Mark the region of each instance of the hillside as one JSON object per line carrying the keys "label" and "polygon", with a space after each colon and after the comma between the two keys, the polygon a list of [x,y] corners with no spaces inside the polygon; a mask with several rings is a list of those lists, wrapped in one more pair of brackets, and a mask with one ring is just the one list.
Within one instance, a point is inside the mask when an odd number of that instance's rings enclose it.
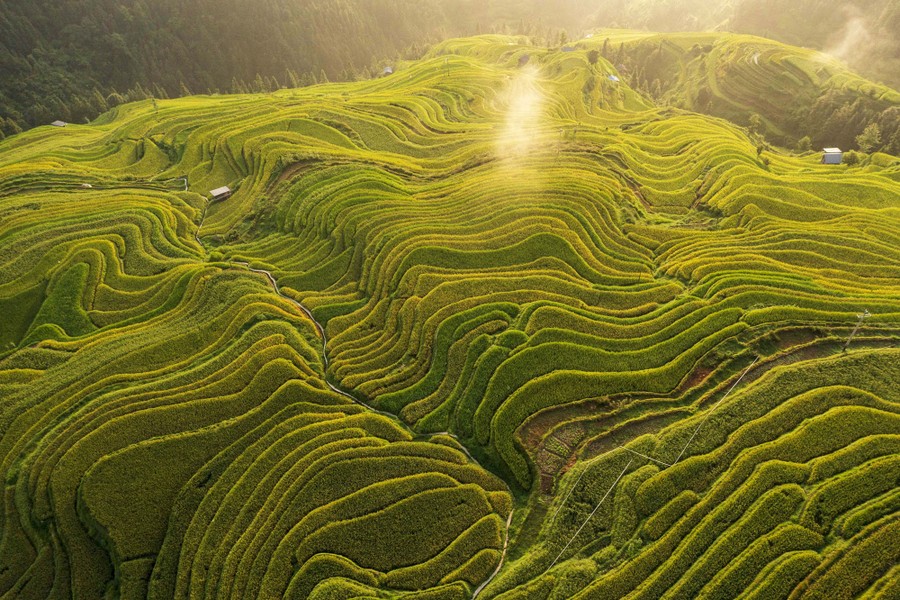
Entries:
{"label": "hillside", "polygon": [[[857,166],[820,164],[819,156],[764,148],[743,128],[724,119],[654,103],[602,56],[604,39],[596,35],[570,51],[532,46],[526,37],[485,36],[445,41],[385,78],[256,94],[194,97],[122,104],[89,125],[42,127],[0,140],[0,466],[5,481],[0,548],[0,594],[21,598],[592,598],[776,598],[897,597],[900,554],[900,157],[876,152]],[[764,69],[788,87],[796,62],[780,56]],[[761,107],[746,85],[720,94]],[[207,191],[226,184],[235,194],[212,203]],[[690,90],[688,72],[670,88]]]}
{"label": "hillside", "polygon": [[786,43],[824,51],[849,64],[851,68],[873,79],[900,89],[900,38],[896,33],[900,28],[900,4],[892,0],[847,0],[837,3],[825,0],[640,0],[549,0],[543,4],[552,23],[577,31],[594,28],[625,28],[651,31],[678,32],[724,31],[760,36]]}
{"label": "hillside", "polygon": [[[500,25],[519,15],[507,0],[474,3],[470,0],[337,0],[249,2],[245,0],[137,0],[126,3],[115,0],[36,2],[29,0],[7,0],[0,4],[0,70],[5,75],[0,83],[0,118],[14,121],[21,127],[43,125],[57,119],[81,123],[121,101],[121,95],[134,99],[174,97],[215,90],[226,93],[244,90],[267,91],[330,79],[351,80],[380,69],[412,46],[420,46],[453,35],[470,35],[491,24]],[[6,134],[14,130],[12,124],[5,124]]]}
{"label": "hillside", "polygon": [[602,53],[627,74],[631,83],[660,102],[723,118],[750,127],[754,118],[760,119],[754,129],[773,143],[793,148],[804,136],[813,148],[836,146],[847,149],[856,147],[856,139],[872,122],[880,128],[882,142],[878,148],[900,155],[900,92],[857,76],[834,58],[816,51],[801,49],[758,37],[710,33],[687,33],[663,34],[598,30],[593,35],[603,40]]}
{"label": "hillside", "polygon": [[242,0],[60,0],[53,2],[5,0],[0,5],[0,129],[1,136],[60,119],[81,124],[120,103],[154,97],[162,99],[200,93],[265,92],[331,80],[348,81],[372,77],[401,57],[420,58],[427,45],[449,37],[495,32],[528,34],[536,44],[557,45],[564,30],[577,39],[590,29],[616,27],[654,31],[731,31],[756,35],[830,52],[867,77],[900,89],[900,7],[890,0],[850,0],[839,4],[818,0],[515,0],[269,0],[265,2]]}

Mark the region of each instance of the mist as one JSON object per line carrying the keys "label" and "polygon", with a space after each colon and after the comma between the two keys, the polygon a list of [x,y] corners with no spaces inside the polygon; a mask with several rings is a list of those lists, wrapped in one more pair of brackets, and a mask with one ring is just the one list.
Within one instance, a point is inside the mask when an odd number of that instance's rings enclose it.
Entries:
{"label": "mist", "polygon": [[857,8],[851,6],[843,8],[843,12],[846,16],[846,23],[837,40],[826,47],[825,52],[848,63],[854,62],[863,55],[873,42],[874,38],[865,20]]}

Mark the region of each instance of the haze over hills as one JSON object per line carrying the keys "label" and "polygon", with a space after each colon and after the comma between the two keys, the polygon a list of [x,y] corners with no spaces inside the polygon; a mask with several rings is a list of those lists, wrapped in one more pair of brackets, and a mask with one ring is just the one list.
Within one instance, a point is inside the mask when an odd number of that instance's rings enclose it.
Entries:
{"label": "haze over hills", "polygon": [[0,5],[0,132],[6,135],[58,119],[81,123],[124,101],[182,96],[190,93],[260,91],[305,85],[325,79],[351,80],[376,75],[399,56],[420,56],[426,45],[450,37],[495,31],[531,35],[539,44],[558,45],[563,28],[575,39],[590,29],[615,26],[656,31],[732,30],[830,51],[870,78],[900,88],[900,10],[895,2],[881,0],[834,3],[817,0],[719,0],[715,2],[591,0],[418,0],[336,0],[322,1],[270,0],[262,3],[243,0],[134,1],[100,0],[45,2],[7,0]]}
{"label": "haze over hills", "polygon": [[658,102],[724,118],[749,127],[772,143],[793,148],[799,144],[806,149],[836,146],[848,149],[856,146],[856,138],[872,123],[879,128],[881,141],[878,149],[900,155],[900,92],[858,77],[830,55],[788,46],[758,37],[709,34],[605,33],[601,29],[594,34],[603,40],[602,53],[627,73],[630,83]]}
{"label": "haze over hills", "polygon": [[[819,153],[768,146],[762,133],[796,140],[809,124],[778,109],[787,97],[806,107],[832,92],[867,119],[891,119],[898,94],[808,50],[747,36],[606,31],[549,48],[523,36],[489,35],[443,41],[386,77],[255,94],[207,95],[121,104],[89,124],[37,128],[0,140],[0,459],[4,496],[0,517],[0,594],[22,598],[528,598],[895,598],[900,590],[900,168],[900,157],[873,148],[853,164],[823,165]],[[224,186],[234,193],[213,201],[208,191]]]}

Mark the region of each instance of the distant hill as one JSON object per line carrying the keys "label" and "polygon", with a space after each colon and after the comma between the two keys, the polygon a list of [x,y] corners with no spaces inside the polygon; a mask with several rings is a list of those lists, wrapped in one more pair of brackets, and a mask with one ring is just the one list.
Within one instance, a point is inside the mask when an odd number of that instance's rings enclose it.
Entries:
{"label": "distant hill", "polygon": [[900,4],[894,0],[848,0],[839,3],[825,0],[607,0],[554,0],[547,9],[558,24],[575,29],[586,27],[622,27],[667,32],[717,30],[757,35],[795,45],[804,46],[833,53],[866,76],[900,89]]}
{"label": "distant hill", "polygon": [[900,154],[900,93],[888,87],[867,80],[850,71],[836,59],[820,52],[796,47],[753,36],[721,33],[628,33],[599,31],[595,36],[603,41],[603,54],[626,72],[632,85],[664,103],[724,118],[752,129],[778,145],[793,147],[806,137],[804,145],[855,148],[857,138],[870,123],[879,126],[882,150]]}
{"label": "distant hill", "polygon": [[788,43],[827,51],[844,60],[854,69],[866,76],[900,89],[900,4],[895,0],[849,0],[838,3],[821,0],[742,0],[737,6],[728,28],[734,31],[764,36]]}
{"label": "distant hill", "polygon": [[889,0],[826,2],[819,0],[641,0],[307,0],[269,0],[261,3],[244,0],[66,0],[53,2],[5,0],[0,9],[0,135],[59,119],[81,123],[124,101],[182,96],[192,93],[268,91],[282,87],[297,87],[327,79],[351,80],[368,77],[402,55],[410,59],[422,55],[426,45],[449,37],[491,32],[526,34],[548,46],[559,42],[562,28],[573,38],[594,27],[619,27],[657,31],[725,30],[760,35],[785,42],[835,52],[865,75],[900,89],[900,6]]}
{"label": "distant hill", "polygon": [[[413,45],[477,32],[484,22],[503,22],[503,14],[514,14],[511,0],[493,0],[473,10],[471,0],[334,0],[249,2],[241,0],[103,0],[44,2],[9,0],[0,4],[0,116],[24,127],[47,123],[57,118],[79,122],[122,100],[110,93],[132,91],[131,100],[153,95],[160,98],[209,91],[265,91],[282,86],[294,87],[328,78],[349,79]],[[5,122],[7,133],[16,128]]]}

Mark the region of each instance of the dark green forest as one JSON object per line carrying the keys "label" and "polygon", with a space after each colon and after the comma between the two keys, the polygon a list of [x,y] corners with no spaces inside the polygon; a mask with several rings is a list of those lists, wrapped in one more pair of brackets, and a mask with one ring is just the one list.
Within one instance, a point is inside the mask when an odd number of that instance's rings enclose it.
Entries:
{"label": "dark green forest", "polygon": [[[140,0],[125,2],[118,0],[3,0],[0,11],[0,135],[11,135],[23,129],[57,120],[82,123],[123,102],[204,93],[266,92],[283,87],[299,87],[327,80],[352,80],[374,76],[397,59],[419,57],[431,43],[450,37],[492,32],[531,34],[536,44],[557,44],[596,27],[623,27],[663,31],[724,30],[760,35],[798,45],[836,51],[864,76],[900,87],[900,41],[891,33],[900,30],[900,5],[889,0],[830,2],[815,0],[725,0],[713,3],[698,1],[554,0],[550,1],[474,0]],[[830,95],[819,112],[836,113],[856,100]],[[874,109],[850,128],[841,138],[853,140],[867,123],[882,118]]]}
{"label": "dark green forest", "polygon": [[478,17],[496,23],[512,11],[512,2],[481,3],[470,0],[270,0],[249,2],[245,0],[133,0],[75,0],[53,1],[11,0],[0,3],[0,109],[5,133],[59,119],[80,123],[123,101],[181,96],[189,93],[263,91],[337,79],[346,80],[370,75],[370,69],[404,51],[420,53],[422,44],[449,36],[476,33],[481,27]]}

